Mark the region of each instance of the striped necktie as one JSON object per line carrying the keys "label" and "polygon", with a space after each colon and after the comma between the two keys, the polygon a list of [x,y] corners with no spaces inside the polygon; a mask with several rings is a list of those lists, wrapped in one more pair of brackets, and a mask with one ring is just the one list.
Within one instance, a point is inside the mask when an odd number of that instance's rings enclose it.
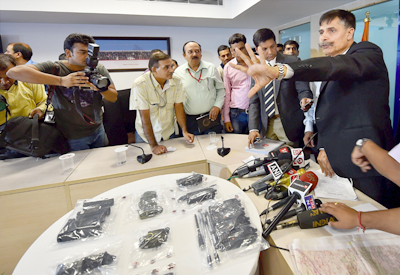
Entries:
{"label": "striped necktie", "polygon": [[[275,108],[274,95],[273,80],[271,80],[265,87],[265,110],[268,117],[271,117],[275,115]],[[270,65],[269,62],[268,65]]]}

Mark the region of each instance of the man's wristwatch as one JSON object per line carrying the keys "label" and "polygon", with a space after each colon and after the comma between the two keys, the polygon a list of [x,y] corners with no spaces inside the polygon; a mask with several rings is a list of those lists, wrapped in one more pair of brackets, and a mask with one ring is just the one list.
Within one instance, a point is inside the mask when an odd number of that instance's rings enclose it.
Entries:
{"label": "man's wristwatch", "polygon": [[356,141],[356,146],[361,152],[361,149],[365,142],[371,140],[367,138],[363,138]]}

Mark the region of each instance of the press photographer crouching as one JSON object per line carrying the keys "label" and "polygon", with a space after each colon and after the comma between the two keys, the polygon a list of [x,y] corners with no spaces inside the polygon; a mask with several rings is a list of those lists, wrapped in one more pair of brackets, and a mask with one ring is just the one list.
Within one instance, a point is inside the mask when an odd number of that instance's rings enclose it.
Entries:
{"label": "press photographer crouching", "polygon": [[7,72],[7,75],[12,78],[31,83],[46,84],[51,86],[49,89],[49,97],[53,105],[56,123],[57,127],[67,139],[71,150],[72,151],[82,150],[101,147],[105,145],[105,133],[102,121],[102,114],[101,104],[102,98],[110,102],[115,102],[117,99],[117,92],[106,68],[102,65],[98,63],[97,55],[98,51],[98,45],[88,45],[96,41],[90,36],[84,34],[74,33],[68,36],[64,42],[64,49],[66,56],[66,60],[53,62],[49,61],[31,65],[15,67]]}
{"label": "press photographer crouching", "polygon": [[[7,120],[19,116],[32,118],[37,113],[40,119],[43,119],[46,108],[46,102],[47,96],[45,92],[44,85],[25,83],[27,82],[18,81],[7,76],[7,72],[16,66],[16,61],[13,56],[6,54],[0,54],[0,131],[4,130],[7,114]],[[4,158],[12,158],[25,156],[14,151],[7,150],[0,153]]]}

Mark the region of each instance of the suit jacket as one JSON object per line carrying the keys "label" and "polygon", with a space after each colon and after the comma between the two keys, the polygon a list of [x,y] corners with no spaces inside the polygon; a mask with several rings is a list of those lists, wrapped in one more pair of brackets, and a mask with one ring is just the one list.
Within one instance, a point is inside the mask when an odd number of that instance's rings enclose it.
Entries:
{"label": "suit jacket", "polygon": [[369,138],[386,150],[393,148],[393,138],[388,101],[389,93],[389,83],[388,74],[381,49],[377,46],[369,42],[362,42],[353,44],[345,55],[341,55],[334,57],[328,57],[314,58],[290,64],[294,71],[293,79],[312,81],[323,81],[316,111],[316,124],[318,132],[318,146],[324,148],[333,169],[339,176],[357,178],[380,175],[374,170],[364,173],[351,162],[351,153],[357,140],[361,138]]}
{"label": "suit jacket", "polygon": [[[303,82],[295,81],[291,79],[279,81],[275,80],[274,89],[277,106],[282,123],[286,135],[290,141],[295,142],[302,141],[304,134],[304,127],[303,122],[304,118],[304,114],[300,107],[300,100],[303,98],[312,98],[313,96],[310,90],[308,82]],[[265,109],[265,87],[263,87],[250,99],[249,106],[249,130],[254,129],[258,129],[260,116],[261,115],[262,124],[266,130],[267,129],[268,123],[268,119]],[[277,52],[276,63],[291,63],[299,60],[299,57],[294,56],[285,55]],[[252,78],[251,87],[254,87],[254,81]]]}

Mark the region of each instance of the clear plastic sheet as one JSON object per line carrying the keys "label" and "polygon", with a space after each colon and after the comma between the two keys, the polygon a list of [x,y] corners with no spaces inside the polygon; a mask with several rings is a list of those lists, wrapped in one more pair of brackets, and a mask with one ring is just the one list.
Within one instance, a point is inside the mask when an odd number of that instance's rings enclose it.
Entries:
{"label": "clear plastic sheet", "polygon": [[131,204],[131,208],[128,214],[130,218],[137,220],[142,220],[144,221],[161,215],[170,214],[170,206],[168,202],[161,189],[157,188],[149,188],[149,189],[137,191],[133,194]]}
{"label": "clear plastic sheet", "polygon": [[77,240],[84,240],[90,237],[100,237],[105,234],[112,233],[115,217],[118,211],[119,205],[123,202],[123,198],[114,199],[113,197],[109,199],[98,199],[78,200],[73,212],[57,236],[57,242],[67,242]]}
{"label": "clear plastic sheet", "polygon": [[129,268],[142,269],[143,267],[151,265],[160,262],[158,261],[168,260],[174,256],[173,242],[171,238],[171,230],[168,223],[156,223],[149,227],[142,227],[138,230],[133,233],[134,239],[132,249],[130,253],[131,257]]}
{"label": "clear plastic sheet", "polygon": [[251,222],[248,214],[244,206],[243,200],[239,194],[232,198],[209,201],[205,202],[199,210],[194,215],[195,220],[200,252],[202,260],[203,272],[206,273],[222,265],[226,265],[235,258],[239,256],[244,256],[255,249],[259,251],[267,249],[270,245],[261,237],[261,233]]}
{"label": "clear plastic sheet", "polygon": [[52,274],[61,275],[104,275],[117,274],[117,264],[120,257],[121,245],[121,241],[113,244],[109,244],[102,248],[83,248],[77,249],[73,256],[70,255],[64,258],[56,267],[52,267]]}
{"label": "clear plastic sheet", "polygon": [[218,195],[218,188],[216,184],[210,185],[204,185],[192,188],[190,191],[184,191],[177,189],[171,189],[168,195],[170,198],[172,210],[173,214],[186,214],[190,212],[194,209],[202,205],[205,201],[215,199]]}

